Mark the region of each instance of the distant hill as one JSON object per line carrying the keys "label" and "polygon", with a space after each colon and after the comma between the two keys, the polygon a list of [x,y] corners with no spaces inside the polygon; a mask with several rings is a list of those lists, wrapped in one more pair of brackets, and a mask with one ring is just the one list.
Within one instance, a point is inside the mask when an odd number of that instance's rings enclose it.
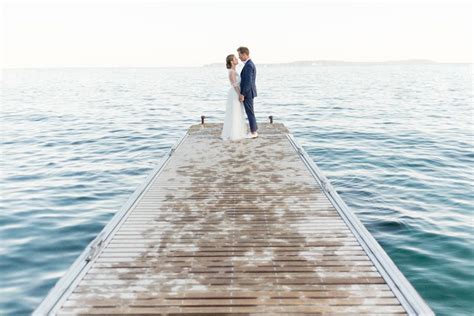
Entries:
{"label": "distant hill", "polygon": [[[260,63],[259,66],[314,66],[337,65],[401,65],[424,64],[437,64],[437,62],[425,59],[409,59],[405,60],[394,60],[378,62],[356,62],[333,60],[320,60],[300,61],[296,61],[288,63]],[[204,67],[223,67],[225,63],[213,63],[204,65]]]}

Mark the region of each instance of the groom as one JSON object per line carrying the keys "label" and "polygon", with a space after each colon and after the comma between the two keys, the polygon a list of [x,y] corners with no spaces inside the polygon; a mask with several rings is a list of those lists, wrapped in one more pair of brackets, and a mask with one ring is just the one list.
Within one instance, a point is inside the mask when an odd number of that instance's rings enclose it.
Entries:
{"label": "groom", "polygon": [[240,88],[241,93],[239,97],[240,101],[243,102],[244,106],[249,122],[251,134],[250,137],[254,138],[258,137],[257,129],[258,129],[253,106],[253,99],[257,96],[256,83],[255,85],[256,75],[256,67],[252,61],[249,57],[249,49],[246,47],[239,47],[237,51],[239,55],[239,59],[245,64],[242,70],[240,75],[241,79]]}

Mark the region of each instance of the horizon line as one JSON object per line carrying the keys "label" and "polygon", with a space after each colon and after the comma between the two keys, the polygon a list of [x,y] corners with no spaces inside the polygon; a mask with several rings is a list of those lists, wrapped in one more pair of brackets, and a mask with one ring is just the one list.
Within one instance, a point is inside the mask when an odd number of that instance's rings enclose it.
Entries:
{"label": "horizon line", "polygon": [[[432,64],[473,64],[473,61],[446,61],[442,62],[429,59],[417,58],[410,59],[389,60],[379,61],[358,61],[336,60],[327,59],[307,60],[299,60],[288,62],[259,62],[260,65],[288,65],[302,63],[329,63],[327,64],[336,63],[359,64],[379,64],[402,63],[415,64],[419,63]],[[161,66],[155,65],[144,65],[138,66],[130,65],[124,66],[126,65],[105,65],[101,66],[97,65],[93,66],[77,65],[71,65],[63,66],[59,65],[55,66],[14,66],[0,67],[1,70],[16,69],[45,69],[68,68],[198,68],[211,66],[221,64],[225,65],[225,62],[211,62],[199,65],[170,65],[166,66],[162,65]]]}

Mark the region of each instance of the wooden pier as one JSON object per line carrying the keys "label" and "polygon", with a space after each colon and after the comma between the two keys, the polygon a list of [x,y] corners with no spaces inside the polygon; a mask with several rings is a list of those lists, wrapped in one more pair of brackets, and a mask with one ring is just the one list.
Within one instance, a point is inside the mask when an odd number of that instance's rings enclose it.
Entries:
{"label": "wooden pier", "polygon": [[104,229],[87,247],[35,311],[33,315],[53,315],[104,314],[110,315],[193,314],[293,315],[298,314],[388,314],[433,315],[431,310],[375,240],[340,198],[304,150],[282,124],[260,124],[260,138],[228,142],[219,140],[222,124],[199,124],[191,128]]}

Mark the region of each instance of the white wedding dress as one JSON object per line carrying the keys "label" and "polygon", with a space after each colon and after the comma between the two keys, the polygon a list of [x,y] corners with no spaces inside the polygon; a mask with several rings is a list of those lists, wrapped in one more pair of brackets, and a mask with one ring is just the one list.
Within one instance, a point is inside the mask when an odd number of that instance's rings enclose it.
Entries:
{"label": "white wedding dress", "polygon": [[225,117],[221,137],[224,140],[235,140],[242,139],[247,137],[247,126],[246,121],[245,110],[242,102],[239,101],[239,96],[234,88],[240,86],[240,75],[235,72],[235,77],[233,72],[234,70],[230,69],[229,74],[230,88],[228,92],[227,99]]}

